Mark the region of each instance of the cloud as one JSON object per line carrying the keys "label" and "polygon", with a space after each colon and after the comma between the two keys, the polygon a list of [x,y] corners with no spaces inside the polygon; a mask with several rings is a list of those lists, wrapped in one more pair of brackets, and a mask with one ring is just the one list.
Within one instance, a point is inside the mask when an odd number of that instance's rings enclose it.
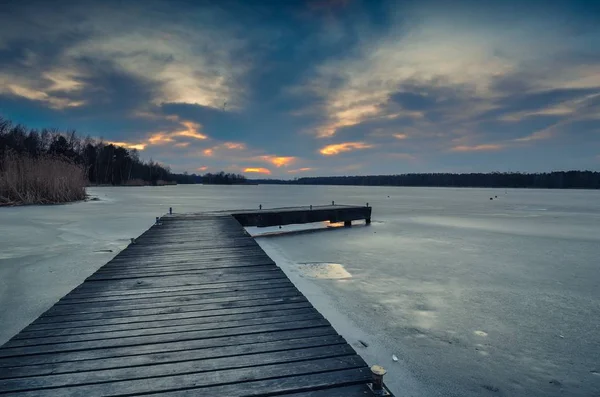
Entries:
{"label": "cloud", "polygon": [[517,142],[528,142],[547,139],[551,138],[552,136],[551,132],[546,130],[541,130],[543,131],[538,131],[524,137],[518,138],[514,140]]}
{"label": "cloud", "polygon": [[202,126],[200,124],[189,121],[183,121],[180,123],[186,127],[186,129],[180,131],[176,131],[171,133],[172,136],[189,137],[201,140],[204,140],[208,138],[205,134],[200,133],[199,130]]}
{"label": "cloud", "polygon": [[271,163],[277,167],[286,167],[296,161],[296,158],[291,156],[278,156],[268,155],[265,155],[258,157],[262,160]]}
{"label": "cloud", "polygon": [[168,143],[174,142],[174,139],[169,135],[171,134],[163,133],[154,133],[148,138],[148,142],[153,145],[162,145]]}
{"label": "cloud", "polygon": [[461,145],[455,146],[451,148],[451,151],[458,152],[485,151],[493,151],[500,150],[504,148],[504,145],[498,144],[481,144],[479,145],[475,145],[471,146],[465,145]]}
{"label": "cloud", "polygon": [[270,170],[266,168],[259,167],[253,168],[255,167],[249,167],[251,168],[246,168],[242,171],[245,173],[259,173],[268,175],[272,174]]}
{"label": "cloud", "polygon": [[393,134],[394,137],[399,140],[403,140],[408,138],[408,135],[403,133],[397,133]]}
{"label": "cloud", "polygon": [[181,148],[185,148],[189,146],[190,144],[190,142],[180,142],[173,145],[175,147]]}
{"label": "cloud", "polygon": [[22,81],[18,78],[16,83],[14,76],[0,72],[0,94],[6,94],[24,98],[34,101],[45,103],[52,109],[63,109],[73,107],[79,107],[87,103],[83,100],[75,100],[61,95],[61,93],[78,89],[77,86],[67,87],[67,85],[74,82],[61,81],[46,79],[51,81],[50,83]]}
{"label": "cloud", "polygon": [[320,149],[319,152],[323,155],[327,156],[331,156],[339,154],[344,152],[348,152],[361,149],[365,149],[372,148],[373,145],[362,142],[344,142],[346,143],[334,144],[328,145]]}
{"label": "cloud", "polygon": [[143,143],[133,143],[121,142],[107,141],[106,143],[110,145],[110,144],[128,149],[144,150],[146,148],[147,144]]}
{"label": "cloud", "polygon": [[313,171],[314,169],[315,168],[307,167],[297,169],[289,170],[287,172],[292,174],[297,173]]}
{"label": "cloud", "polygon": [[[154,105],[171,102],[195,104],[222,109],[226,103],[228,109],[234,110],[244,105],[245,89],[243,79],[252,66],[252,52],[258,54],[259,48],[249,49],[250,38],[262,35],[260,28],[250,33],[225,10],[218,7],[197,6],[193,7],[171,7],[168,2],[154,1],[151,5],[132,3],[122,4],[117,7],[108,3],[85,2],[53,5],[41,3],[34,6],[9,7],[0,18],[0,49],[19,45],[32,49],[25,68],[0,69],[0,80],[12,81],[10,92],[33,100],[46,102],[53,107],[82,106],[84,103],[63,98],[59,93],[80,90],[86,85],[82,79],[87,73],[81,61],[86,60],[98,65],[109,63],[123,72],[154,86],[150,103]],[[95,90],[102,90],[102,86],[95,86]],[[30,34],[34,30],[43,34]]]}
{"label": "cloud", "polygon": [[203,172],[207,170],[208,170],[208,166],[202,166],[195,169],[198,171]]}
{"label": "cloud", "polygon": [[208,148],[206,149],[204,149],[202,153],[203,153],[204,156],[210,157],[214,155],[214,149]]}
{"label": "cloud", "polygon": [[242,150],[246,149],[246,145],[244,143],[234,142],[226,142],[222,145],[228,149],[235,150]]}

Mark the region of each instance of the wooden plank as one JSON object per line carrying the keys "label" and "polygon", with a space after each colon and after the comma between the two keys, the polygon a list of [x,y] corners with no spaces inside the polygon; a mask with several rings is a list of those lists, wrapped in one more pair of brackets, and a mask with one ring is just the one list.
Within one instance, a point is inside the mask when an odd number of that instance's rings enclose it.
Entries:
{"label": "wooden plank", "polygon": [[300,321],[317,320],[321,320],[324,318],[317,312],[302,314],[279,317],[268,317],[253,319],[245,319],[199,324],[174,324],[169,327],[150,328],[127,330],[111,330],[100,332],[81,334],[51,335],[49,331],[45,337],[12,339],[3,346],[9,348],[78,342],[93,341],[106,341],[110,339],[122,339],[145,336],[153,336],[194,332],[208,330],[228,330],[233,328],[246,327],[260,325],[270,325]]}
{"label": "wooden plank", "polygon": [[183,276],[187,277],[191,276],[204,279],[211,277],[217,279],[222,276],[234,274],[237,275],[245,273],[280,271],[280,270],[277,266],[269,264],[270,265],[251,266],[236,268],[226,268],[203,270],[188,270],[180,272],[174,271],[160,271],[156,272],[150,271],[143,271],[136,273],[112,274],[100,273],[96,273],[88,278],[89,281],[115,280],[136,279],[144,279],[152,277]]}
{"label": "wooden plank", "polygon": [[107,291],[97,290],[88,291],[74,290],[64,297],[64,300],[86,298],[95,298],[102,299],[108,297],[131,297],[180,291],[201,291],[214,292],[226,290],[234,290],[249,287],[253,287],[262,285],[266,288],[271,285],[275,285],[291,281],[281,273],[278,277],[253,280],[239,280],[228,282],[217,283],[180,286],[176,285],[153,288],[149,288],[120,291]]}
{"label": "wooden plank", "polygon": [[251,321],[265,319],[273,319],[273,323],[279,318],[288,319],[293,316],[308,314],[319,314],[313,307],[306,307],[297,309],[279,310],[267,312],[257,312],[225,315],[219,316],[186,318],[164,321],[147,321],[119,324],[103,324],[85,327],[69,327],[60,329],[42,330],[34,330],[30,331],[28,327],[14,337],[13,340],[17,340],[39,338],[44,338],[52,336],[96,334],[106,332],[136,330],[142,329],[145,330],[168,328],[175,326],[190,325],[204,326],[210,324],[225,324],[229,322],[246,320]]}
{"label": "wooden plank", "polygon": [[[286,394],[286,397],[372,397],[373,394],[370,388],[363,383],[369,381],[368,376],[363,373],[360,375],[361,380],[361,384],[357,384],[352,386],[344,386],[338,387],[337,385],[345,383],[341,383],[339,378],[332,379],[331,383],[336,385],[335,387],[328,387],[324,389],[301,392],[295,392],[290,394]],[[250,396],[250,393],[245,395]]]}
{"label": "wooden plank", "polygon": [[297,339],[291,339],[260,343],[236,345],[232,346],[212,347],[172,352],[154,353],[131,356],[113,357],[101,359],[72,361],[47,364],[30,365],[4,368],[0,373],[0,379],[11,379],[34,376],[64,374],[111,369],[139,367],[162,363],[172,363],[225,357],[240,356],[249,354],[275,352],[335,345],[346,345],[346,341],[340,335],[327,335]]}
{"label": "wooden plank", "polygon": [[154,264],[144,264],[137,266],[111,266],[110,263],[99,269],[97,273],[103,274],[110,273],[134,273],[142,271],[160,271],[164,270],[169,271],[198,270],[206,269],[233,268],[253,266],[275,265],[271,260],[263,260],[259,258],[252,260],[245,258],[245,261],[239,260],[223,262],[224,261],[196,262],[190,263],[189,260],[181,263],[167,262],[162,262]]}
{"label": "wooden plank", "polygon": [[160,289],[149,289],[141,291],[137,291],[121,293],[103,293],[99,292],[91,294],[80,294],[72,293],[67,295],[57,302],[56,305],[70,304],[74,302],[99,302],[122,301],[142,299],[146,299],[150,297],[172,296],[200,295],[209,297],[214,296],[226,296],[229,294],[235,294],[239,292],[259,290],[267,291],[272,289],[285,287],[293,285],[288,279],[281,278],[281,279],[261,281],[261,280],[252,283],[234,284],[225,284],[221,286],[206,288],[201,286],[197,287],[193,286],[185,287],[176,287]]}
{"label": "wooden plank", "polygon": [[49,316],[43,315],[34,322],[36,324],[60,323],[70,321],[105,320],[115,318],[130,318],[136,316],[140,317],[152,315],[178,313],[191,312],[204,312],[209,314],[213,311],[225,309],[259,306],[290,303],[305,302],[306,298],[301,295],[289,297],[260,299],[208,304],[200,304],[185,306],[177,306],[165,308],[146,309],[121,310],[112,312],[86,313],[82,314]]}
{"label": "wooden plank", "polygon": [[307,328],[326,327],[331,326],[325,319],[315,319],[311,320],[307,320],[272,324],[256,325],[239,328],[232,328],[217,330],[199,330],[188,332],[181,332],[170,334],[139,336],[117,339],[110,339],[42,345],[19,347],[7,347],[0,350],[0,357],[10,357],[35,354],[39,354],[85,350],[96,349],[103,349],[117,347],[128,347],[159,343],[172,342],[201,339],[210,339],[224,336],[245,335],[256,333],[261,333],[274,332],[286,330],[294,330]]}
{"label": "wooden plank", "polygon": [[68,305],[56,305],[47,311],[43,316],[70,315],[88,313],[111,312],[124,310],[152,309],[179,306],[185,306],[203,304],[226,302],[245,301],[260,299],[284,297],[301,295],[297,289],[290,287],[286,287],[264,291],[252,291],[244,293],[232,294],[228,296],[207,297],[201,296],[200,297],[192,295],[179,297],[169,297],[147,298],[143,300],[127,301],[119,301],[95,303],[75,303]]}
{"label": "wooden plank", "polygon": [[148,288],[179,286],[202,285],[207,285],[220,283],[243,282],[257,280],[265,280],[286,277],[280,269],[274,269],[262,272],[257,272],[250,274],[231,274],[223,275],[221,274],[201,276],[186,276],[170,277],[162,279],[160,278],[150,278],[135,280],[116,280],[109,283],[97,282],[88,282],[77,288],[77,292],[111,291],[138,290]]}
{"label": "wooden plank", "polygon": [[364,384],[369,381],[369,371],[363,368],[313,374],[309,377],[305,375],[245,382],[242,388],[240,384],[223,385],[201,388],[193,388],[172,392],[164,392],[156,394],[147,394],[147,396],[184,397],[213,396],[242,397],[251,397],[283,395],[293,397],[373,397],[372,393]]}
{"label": "wooden plank", "polygon": [[238,368],[253,367],[274,364],[289,363],[299,361],[354,356],[354,351],[347,345],[338,345],[311,347],[301,349],[287,350],[275,352],[261,353],[213,358],[209,360],[180,361],[175,363],[163,363],[145,366],[141,368],[137,367],[129,367],[81,372],[75,372],[67,374],[56,374],[24,378],[0,380],[0,393],[74,386],[79,385],[93,385],[101,383],[138,380],[142,379],[152,383],[152,378],[163,377],[173,375],[197,374],[200,379],[203,373],[214,371],[225,371]]}
{"label": "wooden plank", "polygon": [[193,299],[209,299],[223,297],[237,297],[241,296],[254,295],[258,293],[276,293],[288,289],[293,288],[293,284],[287,282],[279,284],[276,284],[270,288],[260,287],[261,286],[247,289],[238,289],[216,292],[204,290],[196,291],[180,291],[158,294],[145,294],[129,296],[107,297],[103,297],[95,299],[89,298],[83,298],[59,301],[55,306],[64,306],[81,305],[85,304],[86,307],[92,307],[95,305],[106,307],[121,306],[142,303],[157,303],[171,301],[187,301]]}
{"label": "wooden plank", "polygon": [[287,377],[297,380],[301,379],[300,375],[316,374],[351,369],[360,369],[359,375],[366,373],[364,361],[357,356],[353,355],[296,362],[280,363],[251,367],[192,373],[134,380],[128,380],[78,386],[70,386],[45,390],[35,389],[19,394],[24,397],[52,395],[56,397],[81,395],[86,397],[105,396],[123,396],[148,393],[161,393],[216,385],[237,384],[239,393],[243,393],[247,381],[278,378],[289,387],[297,387]]}
{"label": "wooden plank", "polygon": [[88,360],[95,360],[119,357],[126,357],[137,356],[155,353],[173,353],[197,349],[252,345],[276,341],[290,340],[338,335],[332,327],[320,327],[316,328],[296,329],[254,334],[246,334],[220,337],[212,339],[198,339],[172,342],[170,341],[144,345],[106,348],[104,349],[57,352],[53,354],[38,354],[5,358],[0,358],[0,368],[12,368],[24,366],[54,364],[64,362],[80,362]]}
{"label": "wooden plank", "polygon": [[56,323],[41,323],[36,320],[24,330],[54,330],[74,328],[95,327],[106,325],[123,324],[134,324],[144,322],[153,322],[157,323],[166,322],[177,321],[181,319],[202,318],[208,318],[212,319],[228,315],[234,315],[246,313],[269,313],[275,311],[282,311],[301,308],[312,307],[307,300],[299,302],[284,304],[274,303],[276,304],[257,306],[251,306],[239,308],[232,308],[217,310],[170,313],[140,316],[136,316],[95,320],[84,320],[64,321]]}

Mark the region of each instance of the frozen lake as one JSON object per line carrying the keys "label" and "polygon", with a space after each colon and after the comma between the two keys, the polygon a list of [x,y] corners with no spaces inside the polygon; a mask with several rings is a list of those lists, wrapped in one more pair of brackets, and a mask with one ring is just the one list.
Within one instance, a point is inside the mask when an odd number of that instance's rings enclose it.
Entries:
{"label": "frozen lake", "polygon": [[[370,364],[379,363],[390,371],[385,380],[399,396],[600,396],[600,192],[592,191],[296,186],[260,186],[190,186],[88,189],[99,201],[48,207],[0,208],[0,344],[6,341],[128,244],[129,238],[138,236],[171,206],[178,212],[284,206],[335,203],[360,205],[369,202],[374,208],[372,225],[306,233],[274,234],[257,240],[307,296]],[[253,229],[252,233],[268,233],[300,229],[292,226],[281,229]]]}

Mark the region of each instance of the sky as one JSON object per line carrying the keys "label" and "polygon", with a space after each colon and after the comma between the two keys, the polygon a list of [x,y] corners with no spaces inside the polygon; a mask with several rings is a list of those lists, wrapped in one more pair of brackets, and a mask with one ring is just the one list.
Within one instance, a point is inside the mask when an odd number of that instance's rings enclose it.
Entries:
{"label": "sky", "polygon": [[477,172],[510,171],[533,172],[575,169],[600,170],[600,1],[513,1],[428,1],[326,0],[216,1],[12,1],[0,0],[0,116],[34,128],[75,129],[81,134],[139,150],[141,157],[168,165],[175,172],[203,173],[223,170],[253,177],[292,178],[305,176],[387,174],[418,172]]}

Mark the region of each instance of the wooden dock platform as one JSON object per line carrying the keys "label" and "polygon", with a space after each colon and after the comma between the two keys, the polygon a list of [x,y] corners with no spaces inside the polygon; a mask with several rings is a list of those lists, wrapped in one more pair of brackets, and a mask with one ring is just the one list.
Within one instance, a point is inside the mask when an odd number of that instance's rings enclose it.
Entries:
{"label": "wooden dock platform", "polygon": [[221,396],[368,397],[374,395],[367,385],[373,376],[366,364],[320,313],[315,309],[249,235],[230,213],[165,216],[132,244],[0,348],[0,395],[31,396]]}

